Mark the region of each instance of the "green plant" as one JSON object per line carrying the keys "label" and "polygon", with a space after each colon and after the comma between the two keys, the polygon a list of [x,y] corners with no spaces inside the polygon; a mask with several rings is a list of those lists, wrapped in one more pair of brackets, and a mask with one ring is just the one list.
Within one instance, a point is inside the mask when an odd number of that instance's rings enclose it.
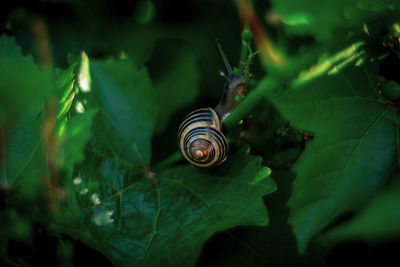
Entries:
{"label": "green plant", "polygon": [[[78,240],[102,254],[113,264],[119,266],[150,266],[231,265],[330,264],[326,257],[332,249],[350,240],[383,242],[399,234],[398,198],[399,142],[399,53],[400,44],[399,3],[391,0],[378,3],[368,0],[353,1],[305,1],[226,1],[218,4],[207,1],[192,3],[181,1],[168,5],[160,1],[140,1],[128,4],[110,1],[66,1],[37,1],[34,5],[13,3],[2,11],[0,45],[0,260],[6,265],[56,263],[71,264],[79,262],[76,249]],[[223,124],[230,146],[228,160],[217,168],[205,170],[186,164],[177,151],[176,132],[185,114],[197,108],[217,105],[224,84],[216,72],[222,67],[213,38],[218,36],[235,66],[234,72],[243,74],[249,93]],[[43,231],[55,239],[57,250],[49,261],[31,256],[13,256],[15,243],[35,247]]]}

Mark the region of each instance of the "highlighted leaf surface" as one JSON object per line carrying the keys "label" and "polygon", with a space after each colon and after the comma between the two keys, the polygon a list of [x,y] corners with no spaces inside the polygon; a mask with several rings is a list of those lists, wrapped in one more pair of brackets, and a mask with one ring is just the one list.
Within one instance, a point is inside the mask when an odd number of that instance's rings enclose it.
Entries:
{"label": "highlighted leaf surface", "polygon": [[293,169],[297,172],[293,192],[288,203],[291,209],[291,215],[289,221],[292,225],[297,239],[300,251],[304,252],[310,239],[317,234],[341,214],[355,209],[372,195],[378,189],[385,177],[391,170],[396,160],[396,134],[395,111],[379,99],[376,79],[376,66],[363,65],[358,67],[349,66],[336,75],[324,75],[310,82],[298,87],[291,88],[278,95],[270,95],[274,102],[283,115],[297,127],[314,132],[315,136],[309,143]]}

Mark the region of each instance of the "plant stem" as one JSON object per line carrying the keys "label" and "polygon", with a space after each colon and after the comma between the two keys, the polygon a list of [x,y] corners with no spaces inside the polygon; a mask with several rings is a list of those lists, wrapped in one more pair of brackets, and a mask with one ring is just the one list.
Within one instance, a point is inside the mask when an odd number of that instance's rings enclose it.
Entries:
{"label": "plant stem", "polygon": [[247,60],[249,49],[248,51],[248,46],[247,42],[242,39],[242,44],[240,57],[239,64],[239,73],[242,74],[244,70],[245,64],[242,64]]}
{"label": "plant stem", "polygon": [[275,78],[269,76],[260,82],[258,86],[250,93],[226,119],[224,122],[224,126],[227,128],[233,128],[256,104],[266,96],[268,91],[278,88],[282,84]]}

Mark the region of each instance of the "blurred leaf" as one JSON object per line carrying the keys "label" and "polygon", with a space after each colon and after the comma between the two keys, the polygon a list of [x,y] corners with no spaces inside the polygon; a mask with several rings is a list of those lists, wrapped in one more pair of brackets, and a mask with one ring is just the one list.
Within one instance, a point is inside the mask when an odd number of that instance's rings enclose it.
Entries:
{"label": "blurred leaf", "polygon": [[75,116],[70,120],[68,122],[66,126],[65,138],[62,145],[62,149],[64,161],[64,167],[72,168],[74,164],[78,163],[84,160],[84,155],[83,150],[86,143],[90,139],[91,135],[90,129],[92,124],[92,119],[98,111],[94,109],[92,109],[87,111],[83,114],[79,114]]}
{"label": "blurred leaf", "polygon": [[372,24],[384,21],[389,21],[396,18],[398,9],[400,6],[399,2],[394,0],[386,0],[378,2],[371,0],[348,1],[344,0],[338,1],[327,1],[309,0],[300,2],[291,0],[285,1],[272,0],[273,7],[282,17],[285,28],[289,34],[301,35],[305,36],[312,35],[318,40],[323,41],[333,41],[347,37],[350,31],[361,32],[363,23]]}
{"label": "blurred leaf", "polygon": [[47,221],[48,217],[48,210],[46,205],[46,201],[43,197],[44,193],[43,176],[46,172],[45,158],[45,154],[41,140],[34,150],[29,160],[21,166],[20,173],[13,181],[12,185],[7,189],[4,200],[5,204],[4,209],[0,209],[0,221],[1,235],[8,239],[29,244],[32,241],[34,229],[34,223]]}
{"label": "blurred leaf", "polygon": [[[68,169],[71,175],[73,165],[83,159],[83,148],[90,136],[91,119],[95,113],[93,109],[73,117],[68,113],[74,98],[69,97],[73,94],[76,64],[74,62],[67,70],[57,70],[53,86],[54,94],[59,96],[60,102],[59,120],[65,130],[61,136],[44,133],[56,123],[50,119],[56,117],[57,108],[48,107],[44,110],[43,102],[52,103],[46,94],[38,94],[30,99],[28,103],[23,103],[25,95],[21,97],[23,106],[14,105],[16,109],[7,112],[4,122],[6,126],[10,125],[12,129],[2,129],[2,138],[4,138],[5,146],[2,150],[4,162],[1,167],[1,181],[7,191],[5,202],[5,208],[0,208],[2,235],[11,240],[18,242],[29,243],[34,235],[34,225],[39,224],[45,225],[51,217],[50,213],[56,204],[54,202],[56,193],[60,193],[60,200],[65,197],[59,187],[59,183],[65,183],[66,178],[71,178],[64,175],[53,177],[49,165],[56,161],[55,156],[47,145],[51,143],[51,149],[55,149],[57,156],[61,156],[64,160],[61,165],[57,166],[56,172],[64,174],[61,170]],[[32,80],[33,85],[27,84],[21,89],[29,93],[29,90],[36,91],[31,87],[35,84]],[[50,83],[50,78],[46,73],[47,81],[42,85],[45,89]],[[43,78],[38,70],[35,76]],[[53,143],[50,137],[58,141]],[[15,117],[15,121],[9,121]]]}
{"label": "blurred leaf", "polygon": [[[158,114],[156,125],[156,132],[161,133],[168,125],[172,115],[179,109],[188,104],[193,102],[198,94],[200,78],[200,71],[197,58],[191,49],[186,44],[181,41],[170,39],[159,39],[155,44],[155,49],[153,57],[157,65],[153,67],[156,74],[153,78],[154,79],[155,97],[160,111]],[[158,65],[161,59],[165,64]]]}
{"label": "blurred leaf", "polygon": [[154,19],[155,13],[155,6],[153,2],[148,0],[143,0],[138,2],[135,8],[135,12],[134,16],[136,21],[141,24],[146,24],[150,22]]}
{"label": "blurred leaf", "polygon": [[372,241],[392,239],[400,234],[400,183],[397,183],[392,187],[380,193],[373,199],[356,215],[351,220],[336,227],[329,231],[325,236],[331,241],[336,242],[346,240],[372,240]]}
{"label": "blurred leaf", "polygon": [[304,252],[309,240],[340,215],[357,207],[375,192],[395,162],[396,146],[396,127],[393,116],[397,116],[391,108],[380,101],[376,84],[377,65],[368,64],[357,67],[348,66],[333,74],[327,69],[327,73],[305,84],[290,88],[277,94],[272,94],[268,96],[285,118],[292,122],[294,126],[314,133],[314,139],[308,143],[305,150],[293,169],[297,174],[292,195],[288,203],[291,209],[291,213],[289,221],[292,225],[297,239],[300,251]]}
{"label": "blurred leaf", "polygon": [[159,27],[155,27],[151,25],[132,25],[125,36],[124,41],[124,46],[126,47],[126,51],[132,59],[137,65],[139,67],[143,66],[151,57],[154,47],[154,41],[156,40],[165,34]]}
{"label": "blurred leaf", "polygon": [[50,80],[50,73],[46,72],[40,71],[33,61],[31,57],[23,57],[19,47],[16,44],[13,38],[2,36],[0,39],[0,70],[2,77],[0,80],[0,114],[1,132],[4,145],[1,152],[2,153],[0,165],[0,182],[5,185],[9,186],[13,184],[32,159],[38,148],[41,142],[41,133],[42,119],[40,116],[42,110],[45,97],[50,91],[51,87]]}
{"label": "blurred leaf", "polygon": [[188,165],[168,169],[155,174],[154,178],[150,179],[138,173],[130,172],[115,160],[99,158],[93,155],[79,167],[82,183],[73,186],[76,199],[72,202],[73,208],[66,211],[58,223],[62,230],[100,250],[116,265],[163,266],[191,266],[199,254],[203,244],[213,233],[239,225],[267,225],[268,219],[267,212],[261,197],[275,190],[275,184],[268,176],[267,168],[261,166],[261,158],[248,155],[244,147],[229,158],[222,169],[204,170]]}
{"label": "blurred leaf", "polygon": [[[89,60],[86,54],[82,51],[80,58],[71,56],[69,66],[66,70],[60,69],[55,69],[55,75],[54,86],[56,87],[56,91],[59,95],[59,103],[60,107],[57,116],[57,136],[61,144],[60,153],[63,163],[63,168],[72,170],[74,164],[81,162],[84,158],[83,150],[86,143],[91,138],[90,130],[93,118],[97,112],[97,108],[92,107],[88,110],[84,110],[86,105],[81,102],[87,102],[86,95],[79,97],[79,93],[87,93],[91,91],[89,67]],[[75,105],[75,109],[70,109]]]}
{"label": "blurred leaf", "polygon": [[12,238],[14,240],[25,242],[29,242],[32,234],[32,227],[30,221],[23,217],[14,209],[9,209],[5,212],[0,212],[1,223],[2,229],[2,235],[8,238]]}
{"label": "blurred leaf", "polygon": [[[7,186],[11,186],[32,159],[38,148],[41,144],[41,132],[42,120],[39,116],[44,104],[37,101],[32,103],[28,106],[24,107],[25,112],[18,117],[14,122],[11,129],[3,129],[2,138],[5,138],[6,144],[2,151],[3,155],[3,162],[1,162],[0,171],[0,179],[1,183]],[[6,130],[10,130],[7,134]]]}
{"label": "blurred leaf", "polygon": [[0,37],[0,72],[2,76],[0,80],[0,121],[5,119],[5,112],[10,116],[16,115],[20,109],[23,113],[26,106],[30,106],[32,102],[42,101],[46,95],[51,91],[50,72],[40,71],[31,56],[25,57],[22,55],[20,47],[16,45],[15,39],[4,35]]}
{"label": "blurred leaf", "polygon": [[76,77],[77,67],[79,63],[77,59],[70,63],[68,69],[65,70],[61,69],[56,69],[54,72],[54,86],[56,89],[56,94],[58,101],[57,123],[56,136],[61,139],[65,131],[66,125],[68,121],[68,117],[67,116],[69,112],[74,100],[77,93]]}
{"label": "blurred leaf", "polygon": [[390,101],[398,101],[400,98],[400,86],[397,82],[389,80],[388,81],[384,81],[384,83],[381,93],[383,97]]}
{"label": "blurred leaf", "polygon": [[132,162],[134,166],[141,166],[142,162],[147,165],[150,163],[151,154],[150,143],[158,108],[154,99],[154,89],[146,68],[138,69],[130,59],[126,59],[118,61],[110,59],[106,61],[91,62],[91,67],[95,93],[98,94],[98,100],[101,104],[101,109],[99,114],[95,120],[95,134],[98,138],[98,143],[93,145],[95,150],[97,146],[101,147],[103,143],[108,143],[110,152],[115,157],[119,157],[128,162]]}
{"label": "blurred leaf", "polygon": [[90,92],[91,88],[91,79],[90,72],[89,59],[85,52],[81,52],[80,63],[78,77],[78,81],[79,87],[81,91],[86,93]]}

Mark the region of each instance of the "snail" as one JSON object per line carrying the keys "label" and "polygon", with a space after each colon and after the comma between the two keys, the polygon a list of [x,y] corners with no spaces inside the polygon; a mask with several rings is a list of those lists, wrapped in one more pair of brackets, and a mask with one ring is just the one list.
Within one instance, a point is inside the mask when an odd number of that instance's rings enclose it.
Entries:
{"label": "snail", "polygon": [[210,168],[218,166],[226,160],[228,152],[228,143],[224,135],[221,130],[224,121],[240,102],[235,97],[246,94],[246,90],[244,86],[244,77],[233,73],[232,69],[224,53],[220,44],[217,39],[217,46],[227,71],[227,74],[219,70],[219,74],[226,80],[222,97],[219,103],[214,109],[210,108],[203,108],[193,111],[185,117],[178,130],[178,143],[181,154],[188,162],[198,167]]}

